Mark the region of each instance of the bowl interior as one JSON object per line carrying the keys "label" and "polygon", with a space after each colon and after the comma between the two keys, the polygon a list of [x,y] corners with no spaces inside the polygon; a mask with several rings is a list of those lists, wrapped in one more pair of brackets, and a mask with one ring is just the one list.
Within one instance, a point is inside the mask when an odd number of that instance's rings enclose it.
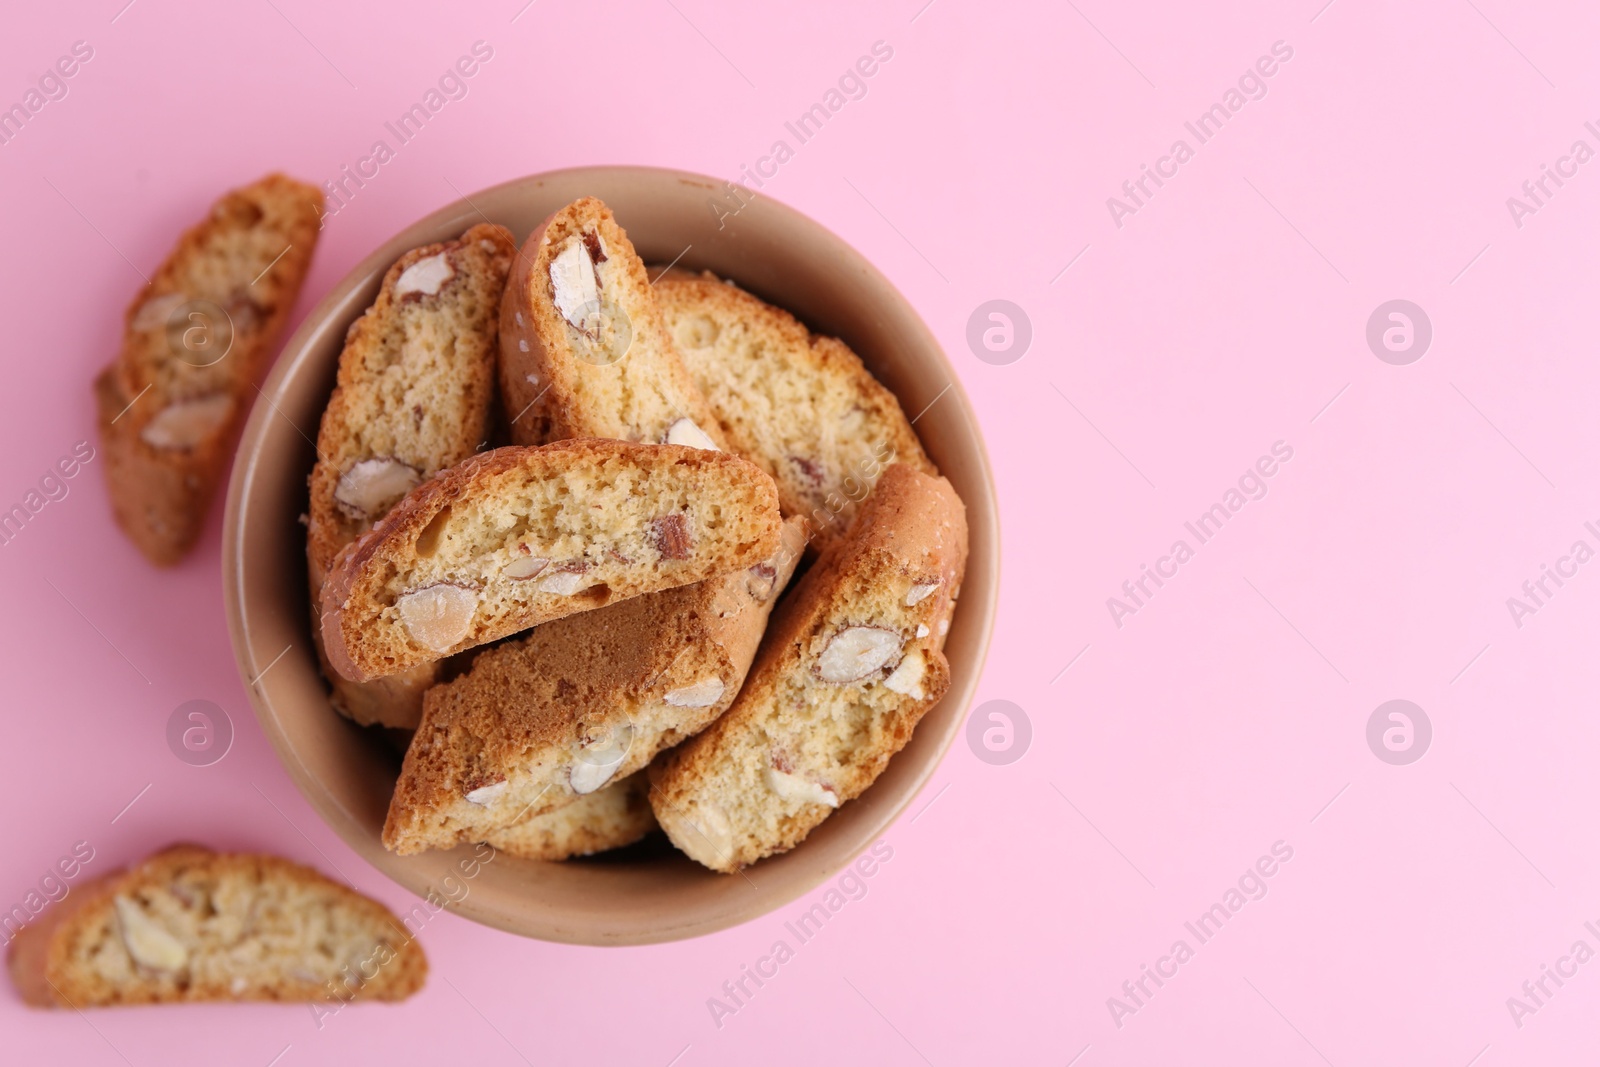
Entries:
{"label": "bowl interior", "polygon": [[[225,590],[233,648],[259,721],[300,790],[349,845],[394,880],[419,895],[445,900],[465,917],[526,936],[585,944],[647,943],[700,935],[758,917],[823,883],[877,839],[926,782],[960,727],[979,677],[994,613],[998,581],[998,529],[988,461],[970,406],[937,342],[903,297],[857,253],[822,226],[765,197],[738,206],[714,179],[674,171],[622,167],[577,169],[520,179],[472,195],[410,226],[360,264],[326,296],[288,343],[248,421],[229,488],[223,550]],[[922,720],[911,742],[867,793],[842,807],[794,851],[761,862],[738,877],[712,874],[668,848],[635,847],[616,856],[549,864],[499,855],[482,864],[471,846],[403,858],[385,851],[379,837],[400,760],[380,732],[358,728],[331,710],[312,647],[302,524],[316,435],[347,328],[373,301],[387,265],[411,247],[451,238],[482,220],[504,224],[521,241],[552,211],[585,194],[608,202],[646,262],[711,270],[794,314],[817,332],[841,337],[898,397],[933,458],[967,506],[972,555],[946,647],[953,681],[948,695]]]}

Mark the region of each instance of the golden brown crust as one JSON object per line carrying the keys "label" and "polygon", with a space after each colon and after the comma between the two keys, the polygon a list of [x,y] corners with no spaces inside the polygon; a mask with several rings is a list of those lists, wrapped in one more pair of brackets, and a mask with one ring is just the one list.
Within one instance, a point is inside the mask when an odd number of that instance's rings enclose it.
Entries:
{"label": "golden brown crust", "polygon": [[[312,187],[276,174],[223,196],[205,220],[189,230],[126,312],[121,354],[95,381],[98,421],[112,508],[119,526],[151,561],[164,566],[178,562],[195,543],[254,395],[254,386],[268,362],[307,273],[318,235],[323,194]],[[187,410],[199,428],[179,426],[173,407],[200,402]],[[232,344],[220,358],[207,345],[221,345],[224,333],[231,333]]]}
{"label": "golden brown crust", "polygon": [[783,514],[807,517],[814,546],[821,552],[848,530],[856,511],[884,469],[897,461],[929,474],[938,475],[895,397],[867,371],[859,357],[838,339],[813,334],[793,316],[708,273],[696,275],[675,269],[661,273],[654,286],[666,325],[695,382],[707,400],[731,449],[761,466],[777,482]]}
{"label": "golden brown crust", "polygon": [[[774,484],[760,469],[731,455],[683,446],[630,444],[613,440],[570,440],[535,448],[510,446],[474,456],[418,487],[339,555],[322,589],[322,635],[331,666],[349,679],[364,680],[398,672],[542,623],[630,597],[688,584],[755,565],[777,550],[780,523]],[[442,586],[460,589],[469,606],[470,625],[454,643],[428,648],[406,627],[397,604],[403,597]],[[669,519],[690,536],[689,553],[666,552],[658,523]],[[546,569],[533,580],[516,580],[511,567],[531,553],[530,543],[547,556],[532,555]],[[564,572],[575,575],[574,588],[553,591],[548,582]]]}
{"label": "golden brown crust", "polygon": [[540,625],[525,636],[481,652],[469,673],[427,692],[423,723],[405,757],[384,829],[384,845],[403,854],[485,838],[492,832],[573,804],[589,790],[643,767],[660,751],[705,728],[731,704],[744,681],[772,609],[804,548],[802,526],[790,519],[778,555],[754,569],[632,599]]}
{"label": "golden brown crust", "polygon": [[[310,476],[307,534],[308,569],[314,606],[327,572],[339,550],[366,531],[406,489],[405,477],[419,482],[468,458],[487,441],[494,397],[500,296],[516,247],[510,231],[498,225],[479,224],[455,240],[410,250],[388,268],[374,304],[351,326],[340,358],[337,385],[323,415],[317,443],[318,460]],[[414,729],[421,717],[423,691],[437,680],[437,665],[427,664],[372,682],[352,682],[328,668],[318,625],[314,632],[335,709],[360,724]],[[382,493],[364,492],[354,473],[378,468],[369,484],[387,485]]]}
{"label": "golden brown crust", "polygon": [[[428,965],[420,946],[388,909],[307,867],[268,855],[220,854],[192,845],[177,845],[153,855],[131,870],[117,871],[77,887],[38,922],[23,929],[9,948],[7,967],[25,1002],[38,1007],[84,1007],[123,1004],[240,1000],[404,999],[422,987]],[[144,916],[153,899],[182,910],[193,925],[180,930],[169,914],[153,920],[182,945],[187,962],[168,972],[142,965],[131,953],[118,898],[136,905]],[[331,940],[368,947],[360,958],[343,961],[318,956]],[[284,968],[262,958],[276,953],[327,973],[278,973]],[[347,982],[344,964],[371,967],[372,973]],[[301,944],[284,941],[307,929],[322,933],[300,934]]]}
{"label": "golden brown crust", "polygon": [[[715,724],[668,755],[651,788],[652,808],[674,844],[699,863],[729,872],[794,846],[841,804],[865,791],[910,738],[915,725],[949,688],[949,669],[941,650],[968,553],[964,507],[947,482],[898,463],[887,470],[861,509],[849,534],[831,546],[776,612],[756,662],[737,701]],[[844,633],[861,629],[882,640],[882,657],[869,659],[859,676],[839,678],[829,652]]]}
{"label": "golden brown crust", "polygon": [[[569,438],[594,437],[653,442],[666,441],[669,428],[679,419],[688,419],[719,448],[726,448],[711,412],[671,342],[642,262],[609,208],[596,198],[581,198],[549,216],[523,244],[507,284],[501,310],[501,400],[514,443],[537,444]],[[597,339],[586,338],[558,309],[551,273],[552,263],[572,239],[584,242],[598,282],[604,323],[596,328]]]}

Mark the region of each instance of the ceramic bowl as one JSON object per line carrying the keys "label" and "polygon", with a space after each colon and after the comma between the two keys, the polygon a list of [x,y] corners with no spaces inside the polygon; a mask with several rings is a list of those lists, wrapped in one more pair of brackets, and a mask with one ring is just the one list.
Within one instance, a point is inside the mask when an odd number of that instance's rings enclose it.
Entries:
{"label": "ceramic bowl", "polygon": [[[450,907],[469,919],[537,939],[598,945],[660,942],[706,934],[766,914],[829,880],[880,837],[929,780],[961,727],[981,671],[997,601],[999,540],[992,478],[978,425],[951,365],[922,319],[890,282],[845,242],[811,219],[762,195],[737,208],[717,179],[651,167],[579,168],[522,178],[471,195],[405,228],[364,260],[323,298],[285,347],[247,423],[229,485],[224,537],[225,596],[233,649],[259,722],[295,783],[324,820],[373,866],[417,895],[459,900]],[[476,222],[500,222],[522,241],[549,213],[586,194],[609,203],[645,261],[713,271],[792,313],[817,332],[841,337],[898,397],[930,454],[966,503],[972,555],[947,643],[952,687],[869,791],[845,805],[795,849],[732,876],[710,873],[659,842],[584,860],[550,864],[498,855],[489,864],[474,864],[471,846],[403,858],[385,850],[379,839],[400,758],[382,732],[358,728],[332,711],[313,648],[302,523],[315,440],[348,326],[373,302],[387,266],[412,247],[455,237]]]}

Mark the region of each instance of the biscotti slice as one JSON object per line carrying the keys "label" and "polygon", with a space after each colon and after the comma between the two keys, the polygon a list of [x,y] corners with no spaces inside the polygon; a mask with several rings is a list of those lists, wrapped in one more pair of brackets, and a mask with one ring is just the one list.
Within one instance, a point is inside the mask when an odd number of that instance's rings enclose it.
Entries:
{"label": "biscotti slice", "polygon": [[[451,242],[430,245],[407,252],[388,269],[375,303],[350,327],[340,359],[337,385],[324,412],[317,442],[318,460],[309,479],[307,550],[313,604],[337,552],[366,530],[409,491],[438,472],[465,460],[487,441],[494,397],[500,298],[516,247],[508,229],[481,223]],[[328,669],[335,709],[358,722],[413,730],[420,720],[422,692],[437,679],[436,664],[427,664],[369,683],[351,682]]]}
{"label": "biscotti slice", "polygon": [[584,197],[549,216],[522,246],[502,301],[501,338],[502,400],[513,443],[534,445],[567,438],[592,437],[679,444],[711,449],[725,449],[711,412],[671,342],[642,262],[608,207],[598,199]]}
{"label": "biscotti slice", "polygon": [[383,832],[386,846],[402,854],[489,838],[489,833],[562,808],[645,766],[656,754],[706,727],[732,703],[754,658],[770,612],[804,548],[802,526],[794,519],[785,524],[783,544],[771,560],[697,584],[645,596],[541,625],[526,636],[482,652],[468,673],[426,693],[423,722],[406,755]]}
{"label": "biscotti slice", "polygon": [[305,278],[318,237],[323,194],[313,187],[276,174],[223,196],[204,221],[188,231],[126,312],[121,354],[95,381],[99,428],[113,513],[125,533],[150,560],[163,566],[177,563],[195,543],[204,525],[208,504],[225,471],[236,435],[255,395],[255,384],[267,364]]}
{"label": "biscotti slice", "polygon": [[677,848],[712,870],[729,872],[796,845],[840,805],[865,791],[909,740],[917,723],[949,688],[949,668],[942,649],[968,548],[963,504],[946,481],[898,463],[887,470],[860,511],[850,532],[822,555],[774,617],[759,658],[733,707],[708,729],[669,755],[653,786],[650,800],[659,822]]}
{"label": "biscotti slice", "polygon": [[522,858],[555,861],[616,849],[639,841],[657,827],[648,799],[649,782],[646,774],[640,771],[600,789],[558,809],[486,835],[485,842],[502,852]]}
{"label": "biscotti slice", "polygon": [[510,446],[474,456],[418,487],[338,556],[321,592],[323,641],[332,667],[347,678],[359,681],[396,673],[564,616],[753,566],[777,551],[780,521],[773,481],[752,464],[731,455],[694,448],[578,439],[536,448]]}
{"label": "biscotti slice", "polygon": [[894,395],[875,379],[855,353],[836,338],[814,335],[791,315],[712,275],[669,271],[656,280],[655,289],[668,329],[730,448],[765,469],[778,483],[780,503],[785,515],[803,515],[810,521],[813,544],[820,551],[848,530],[857,509],[886,467],[897,461],[930,474],[938,474]]}
{"label": "biscotti slice", "polygon": [[12,979],[25,1002],[41,1008],[229,1000],[313,1001],[327,999],[401,1000],[420,989],[427,973],[427,958],[406,928],[382,905],[303,866],[273,856],[219,853],[185,844],[159,852],[136,867],[78,887],[33,925],[23,928],[9,947],[8,962]]}

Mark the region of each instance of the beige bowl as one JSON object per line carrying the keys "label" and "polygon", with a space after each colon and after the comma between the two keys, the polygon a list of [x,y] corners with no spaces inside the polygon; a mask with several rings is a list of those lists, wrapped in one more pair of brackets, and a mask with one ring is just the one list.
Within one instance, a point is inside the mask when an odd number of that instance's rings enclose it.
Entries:
{"label": "beige bowl", "polygon": [[[334,830],[374,866],[414,893],[455,901],[453,910],[468,918],[518,934],[556,941],[599,945],[661,942],[706,934],[768,913],[830,879],[880,836],[927,782],[961,727],[984,661],[997,599],[999,543],[995,502],[986,452],[968,400],[933,335],[900,293],[863,257],[815,221],[762,196],[718,224],[722,182],[686,173],[633,166],[571,169],[522,179],[479,192],[408,227],[363,261],[321,301],[286,346],[247,424],[229,486],[224,537],[224,584],[231,638],[239,669],[262,727],[299,789]],[[404,858],[385,851],[379,838],[400,761],[382,735],[354,726],[331,710],[312,646],[302,524],[316,436],[347,328],[373,301],[386,268],[408,248],[452,238],[482,220],[502,223],[521,240],[563,204],[589,194],[609,203],[645,261],[712,270],[848,343],[915,417],[926,449],[966,502],[972,554],[948,642],[952,687],[870,791],[840,809],[793,852],[758,863],[742,877],[713,874],[667,848],[638,847],[617,857],[545,864],[501,855],[479,867],[470,846]]]}

